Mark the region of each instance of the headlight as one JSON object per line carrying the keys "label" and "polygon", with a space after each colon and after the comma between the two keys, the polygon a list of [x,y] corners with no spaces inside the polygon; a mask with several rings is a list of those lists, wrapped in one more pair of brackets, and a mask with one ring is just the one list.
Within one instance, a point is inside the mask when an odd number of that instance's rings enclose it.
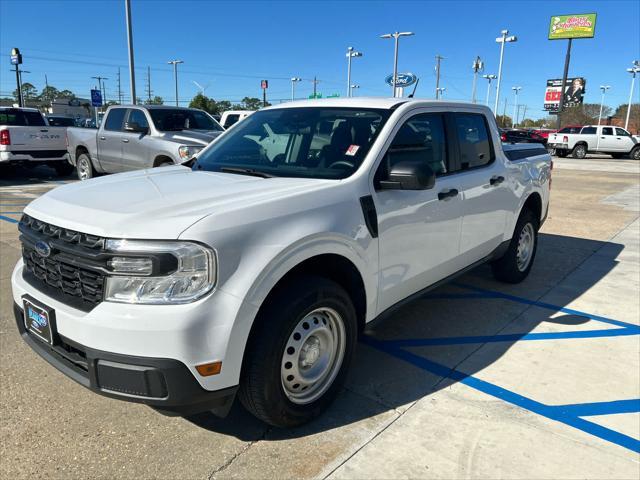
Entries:
{"label": "headlight", "polygon": [[105,300],[115,302],[141,304],[178,304],[192,302],[209,292],[215,285],[217,268],[215,254],[212,250],[196,243],[180,241],[108,240],[105,245],[106,249],[117,254],[106,263],[113,274],[106,278]]}
{"label": "headlight", "polygon": [[179,155],[181,159],[186,160],[190,159],[191,158],[196,154],[201,151],[204,147],[200,146],[181,146],[178,150]]}

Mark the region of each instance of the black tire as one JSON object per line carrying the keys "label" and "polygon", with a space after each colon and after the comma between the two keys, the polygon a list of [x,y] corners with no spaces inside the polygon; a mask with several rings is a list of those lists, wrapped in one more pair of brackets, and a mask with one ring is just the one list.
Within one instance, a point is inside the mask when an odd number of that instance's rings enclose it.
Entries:
{"label": "black tire", "polygon": [[558,157],[563,158],[567,157],[569,152],[567,150],[561,149],[556,149],[555,154]]}
{"label": "black tire", "polygon": [[[344,382],[357,343],[357,321],[354,306],[346,291],[333,281],[318,276],[299,276],[274,291],[261,310],[254,326],[245,352],[239,392],[239,399],[246,409],[262,421],[273,426],[286,428],[301,425],[320,415],[335,398]],[[308,314],[319,309],[326,309],[338,314],[343,321],[343,354],[341,364],[334,362],[327,379],[333,377],[333,381],[322,382],[325,388],[311,386],[308,391],[313,393],[317,387],[319,397],[303,404],[293,402],[285,391],[285,369],[292,368],[285,355],[293,355],[301,361],[300,353],[303,349],[293,349],[290,343],[297,339],[302,348],[314,335],[300,336],[297,332]],[[303,323],[310,332],[316,332],[323,327],[316,317],[312,317],[316,326]],[[296,381],[293,375],[287,375],[286,380]],[[327,322],[320,317],[326,327]],[[332,334],[337,335],[335,327]]]}
{"label": "black tire", "polygon": [[58,162],[53,168],[55,169],[58,176],[67,176],[69,175],[73,172],[75,167],[70,164],[66,162]]}
{"label": "black tire", "polygon": [[610,153],[611,157],[615,159],[620,159],[624,157],[626,155],[622,153]]}
{"label": "black tire", "polygon": [[583,159],[586,157],[587,153],[587,148],[585,144],[579,144],[574,147],[572,154],[573,157],[577,159]]}
{"label": "black tire", "polygon": [[91,159],[87,153],[83,153],[77,156],[76,165],[77,175],[80,180],[86,180],[96,177],[96,172]]}
{"label": "black tire", "polygon": [[640,160],[640,146],[635,146],[631,151],[629,155],[630,159],[636,160]]}
{"label": "black tire", "polygon": [[[537,236],[539,225],[539,221],[530,209],[522,211],[515,228],[514,233],[506,253],[499,259],[491,263],[492,271],[495,278],[500,281],[508,283],[520,283],[527,277],[534,263],[538,243]],[[521,236],[525,235],[524,230],[531,228],[533,245],[529,251],[528,262],[525,266],[519,264],[519,247]]]}

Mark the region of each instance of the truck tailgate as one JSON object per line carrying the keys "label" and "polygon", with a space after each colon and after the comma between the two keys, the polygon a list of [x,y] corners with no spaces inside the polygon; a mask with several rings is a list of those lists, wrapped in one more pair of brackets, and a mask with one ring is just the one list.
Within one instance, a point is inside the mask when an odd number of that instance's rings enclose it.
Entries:
{"label": "truck tailgate", "polygon": [[11,141],[10,145],[2,146],[2,150],[7,150],[17,153],[21,151],[35,151],[44,150],[49,151],[62,150],[66,150],[66,127],[34,126],[2,126],[0,130],[9,130],[10,139]]}

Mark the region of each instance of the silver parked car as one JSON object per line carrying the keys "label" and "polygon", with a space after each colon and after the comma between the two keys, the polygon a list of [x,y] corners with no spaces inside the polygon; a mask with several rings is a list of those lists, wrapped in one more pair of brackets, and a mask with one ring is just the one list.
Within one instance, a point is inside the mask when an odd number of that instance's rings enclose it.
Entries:
{"label": "silver parked car", "polygon": [[115,173],[140,169],[185,163],[225,130],[207,113],[198,109],[152,105],[134,105],[126,106],[118,105],[109,107],[97,131],[78,128],[68,128],[67,133],[68,142],[69,162],[77,168],[78,176],[82,181],[103,173]]}

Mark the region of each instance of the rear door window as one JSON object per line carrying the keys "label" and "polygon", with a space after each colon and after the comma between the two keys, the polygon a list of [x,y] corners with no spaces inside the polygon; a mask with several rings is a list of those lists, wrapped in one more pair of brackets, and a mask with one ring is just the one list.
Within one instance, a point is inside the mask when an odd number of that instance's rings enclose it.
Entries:
{"label": "rear door window", "polygon": [[456,113],[454,116],[454,125],[456,130],[460,154],[460,165],[463,170],[473,168],[484,166],[490,164],[494,159],[493,149],[486,121],[483,115],[479,114],[465,113]]}
{"label": "rear door window", "polygon": [[605,135],[614,135],[612,127],[604,127],[602,130],[602,134]]}
{"label": "rear door window", "polygon": [[116,131],[123,131],[123,123],[124,119],[127,109],[121,108],[116,108],[109,111],[104,126],[105,130]]}

